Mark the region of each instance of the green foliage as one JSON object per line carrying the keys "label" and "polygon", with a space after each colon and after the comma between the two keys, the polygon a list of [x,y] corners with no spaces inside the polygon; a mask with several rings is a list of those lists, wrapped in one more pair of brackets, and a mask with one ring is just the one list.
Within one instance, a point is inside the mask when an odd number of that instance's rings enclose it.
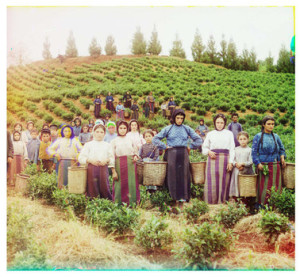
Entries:
{"label": "green foliage", "polygon": [[208,212],[209,210],[208,204],[206,202],[198,200],[197,198],[190,200],[191,204],[191,206],[185,206],[184,209],[184,214],[188,221],[191,222],[196,223],[198,219],[199,216],[204,214]]}
{"label": "green foliage", "polygon": [[227,228],[231,228],[244,216],[248,214],[248,211],[245,205],[241,203],[237,203],[235,202],[233,203],[227,202],[227,206],[224,208],[223,206],[220,210],[214,217],[214,218],[217,222],[222,224]]}
{"label": "green foliage", "polygon": [[288,189],[283,187],[282,191],[277,190],[276,192],[275,187],[272,187],[271,192],[271,194],[269,200],[269,206],[271,207],[276,211],[283,214],[288,217],[294,219],[295,217],[295,190]]}
{"label": "green foliage", "polygon": [[96,38],[93,38],[89,47],[89,52],[91,57],[97,57],[101,55],[101,49],[100,45],[98,45]]}
{"label": "green foliage", "polygon": [[206,162],[207,160],[207,156],[204,155],[200,152],[196,150],[191,150],[189,158],[190,160],[190,162]]}
{"label": "green foliage", "polygon": [[129,208],[124,205],[118,205],[118,204],[106,199],[101,199],[95,198],[88,202],[86,207],[86,211],[85,213],[86,219],[96,226],[100,227],[108,233],[113,233],[122,234],[132,229],[137,223],[138,218],[140,214],[133,208]]}
{"label": "green foliage", "polygon": [[195,184],[191,183],[191,197],[201,199],[201,200],[203,199],[204,191],[204,183],[203,185]]}
{"label": "green foliage", "polygon": [[171,50],[170,51],[170,56],[177,57],[185,59],[186,57],[185,51],[184,50],[182,46],[182,42],[179,38],[177,34],[176,33],[176,38],[174,42],[173,40],[173,46]]}
{"label": "green foliage", "polygon": [[105,49],[106,55],[115,55],[117,53],[117,49],[115,45],[114,44],[114,38],[112,36],[108,36],[106,42]]}
{"label": "green foliage", "polygon": [[138,226],[135,230],[135,243],[142,245],[144,248],[149,249],[161,248],[167,245],[172,242],[173,238],[173,236],[172,231],[167,231],[168,224],[162,219],[158,218],[153,215],[152,215],[151,219],[150,219],[143,225]]}
{"label": "green foliage", "polygon": [[163,189],[163,190],[159,190],[152,194],[150,194],[149,199],[152,205],[153,205],[160,208],[159,209],[161,213],[165,213],[170,210],[169,206],[172,201],[172,199],[168,191],[169,190]]}
{"label": "green foliage", "polygon": [[212,267],[213,261],[225,255],[229,251],[231,246],[235,239],[232,230],[225,230],[218,224],[205,222],[199,226],[195,225],[193,229],[189,228],[184,230],[183,237],[184,246],[176,253],[176,257],[180,259],[184,259],[186,267],[196,269],[206,269]]}
{"label": "green foliage", "polygon": [[55,205],[64,210],[67,210],[70,206],[74,211],[76,216],[84,215],[87,202],[85,195],[81,194],[73,194],[69,193],[67,189],[58,189],[53,192],[53,201]]}
{"label": "green foliage", "polygon": [[54,171],[51,175],[45,172],[41,172],[43,173],[33,175],[29,178],[28,187],[27,195],[33,199],[37,198],[41,198],[46,199],[46,200],[49,204],[53,204],[54,202],[53,193],[57,188],[56,182],[57,184],[56,175]]}
{"label": "green foliage", "polygon": [[38,165],[34,163],[32,164],[28,164],[22,173],[24,174],[31,175],[31,176],[39,174],[38,173],[37,166]]}
{"label": "green foliage", "polygon": [[283,233],[289,230],[288,223],[289,222],[287,217],[283,215],[278,214],[271,210],[267,209],[265,210],[261,210],[260,212],[262,216],[262,217],[258,224],[258,227],[260,227],[262,231],[266,236],[267,238],[267,242],[274,244],[278,237],[280,233]]}
{"label": "green foliage", "polygon": [[69,37],[67,41],[67,47],[65,53],[66,56],[69,57],[77,57],[78,55],[78,53],[75,42],[75,40],[72,30],[69,35]]}
{"label": "green foliage", "polygon": [[140,29],[140,27],[138,27],[135,33],[132,41],[132,45],[131,50],[132,54],[137,55],[146,54],[146,40],[145,42],[144,37]]}
{"label": "green foliage", "polygon": [[151,38],[148,46],[147,51],[150,55],[159,55],[162,49],[160,42],[158,40],[158,35],[156,30],[154,26],[154,29],[151,35]]}

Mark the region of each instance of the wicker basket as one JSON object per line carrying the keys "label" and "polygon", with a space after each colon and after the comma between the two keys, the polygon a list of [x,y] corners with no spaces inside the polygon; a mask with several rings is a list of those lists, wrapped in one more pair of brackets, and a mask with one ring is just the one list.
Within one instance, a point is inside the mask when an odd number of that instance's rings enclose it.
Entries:
{"label": "wicker basket", "polygon": [[124,111],[124,117],[128,118],[129,116],[129,112],[128,111]]}
{"label": "wicker basket", "polygon": [[167,109],[166,112],[166,116],[171,116],[171,111]]}
{"label": "wicker basket", "polygon": [[83,194],[86,192],[87,182],[87,167],[85,166],[71,166],[73,167],[68,167],[68,189],[70,193],[79,194]]}
{"label": "wicker basket", "polygon": [[94,112],[94,107],[95,109],[94,105],[90,105],[89,107],[89,111]]}
{"label": "wicker basket", "polygon": [[154,107],[158,108],[159,106],[159,102],[155,102]]}
{"label": "wicker basket", "polygon": [[286,163],[286,167],[282,169],[283,179],[283,183],[286,188],[293,189],[295,188],[295,164],[293,163]]}
{"label": "wicker basket", "polygon": [[238,181],[240,196],[243,197],[256,197],[256,188],[257,178],[257,174],[251,175],[245,175],[239,174],[238,177]]}
{"label": "wicker basket", "polygon": [[26,192],[28,184],[28,180],[30,177],[30,175],[22,174],[17,174],[16,176],[15,191],[18,192],[22,192],[22,193]]}
{"label": "wicker basket", "polygon": [[140,161],[139,161],[136,163],[137,167],[137,171],[138,181],[139,185],[142,185],[143,183],[143,173],[144,163]]}
{"label": "wicker basket", "polygon": [[154,113],[151,111],[150,110],[149,117],[150,120],[154,118]]}
{"label": "wicker basket", "polygon": [[165,183],[164,182],[166,176],[167,162],[163,162],[161,161],[159,162],[144,162],[143,177],[143,185],[152,185],[161,186]]}
{"label": "wicker basket", "polygon": [[193,184],[204,184],[205,182],[205,176],[206,162],[192,162],[190,163],[191,167],[192,180]]}

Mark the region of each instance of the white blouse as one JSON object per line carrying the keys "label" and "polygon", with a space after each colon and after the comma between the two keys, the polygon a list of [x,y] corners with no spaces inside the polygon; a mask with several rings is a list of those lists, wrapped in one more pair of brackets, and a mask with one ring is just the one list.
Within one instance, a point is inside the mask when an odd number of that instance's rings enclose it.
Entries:
{"label": "white blouse", "polygon": [[233,133],[228,130],[224,129],[220,131],[215,130],[208,132],[205,140],[202,146],[202,152],[204,155],[208,155],[208,151],[210,150],[217,149],[225,149],[229,150],[229,162],[232,163],[234,162],[234,152],[235,146]]}
{"label": "white blouse", "polygon": [[21,141],[13,141],[13,154],[16,155],[21,155],[26,159],[28,160],[28,153],[27,148],[25,142],[20,140]]}
{"label": "white blouse", "polygon": [[146,143],[146,142],[143,137],[139,132],[128,132],[126,135],[126,137],[130,138],[134,145],[135,145],[138,147],[138,151],[140,149],[142,145]]}
{"label": "white blouse", "polygon": [[[29,140],[28,139],[27,135],[26,135],[25,131],[23,131],[21,132],[20,141],[26,142],[24,143],[27,145]],[[13,134],[11,134],[11,138],[13,142]]]}
{"label": "white blouse", "polygon": [[75,137],[73,139],[69,139],[64,137],[62,138],[57,140],[48,147],[48,152],[52,157],[55,153],[60,155],[62,159],[76,159],[77,155],[82,149],[82,145],[78,139],[79,138]]}
{"label": "white blouse", "polygon": [[80,164],[86,164],[88,159],[91,160],[96,160],[101,162],[105,162],[108,161],[108,167],[114,167],[115,160],[112,147],[111,147],[110,143],[103,141],[98,141],[95,140],[88,142],[84,145],[82,150],[79,155],[78,160]]}
{"label": "white blouse", "polygon": [[114,156],[121,157],[119,156],[124,156],[137,155],[138,157],[138,149],[136,145],[134,145],[132,141],[129,137],[125,136],[118,136],[110,142],[111,145],[113,150]]}

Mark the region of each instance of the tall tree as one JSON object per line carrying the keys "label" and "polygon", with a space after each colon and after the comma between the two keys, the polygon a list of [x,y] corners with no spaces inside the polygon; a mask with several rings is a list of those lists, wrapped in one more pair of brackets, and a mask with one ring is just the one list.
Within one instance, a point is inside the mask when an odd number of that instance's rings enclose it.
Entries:
{"label": "tall tree", "polygon": [[199,30],[197,27],[193,43],[191,47],[193,59],[196,62],[202,62],[203,60],[203,56],[205,48],[205,47],[203,43],[202,38],[199,32]]}
{"label": "tall tree", "polygon": [[290,61],[290,54],[288,50],[286,49],[284,45],[283,44],[280,50],[279,55],[277,62],[277,72],[284,73],[294,73],[294,66]]}
{"label": "tall tree", "polygon": [[183,58],[184,58],[185,60],[186,56],[185,52],[182,46],[182,43],[178,36],[178,34],[176,34],[176,38],[174,42],[173,40],[173,46],[171,50],[170,51],[170,56],[178,57]]}
{"label": "tall tree", "polygon": [[250,58],[250,54],[248,50],[249,49],[245,49],[242,51],[242,55],[240,59],[240,69],[243,70],[250,70],[250,63],[251,65]]}
{"label": "tall tree", "polygon": [[220,43],[221,48],[218,54],[219,55],[221,64],[225,67],[226,67],[227,59],[227,42],[226,42],[224,34],[222,35],[222,39]]}
{"label": "tall tree", "polygon": [[148,47],[147,52],[152,55],[159,55],[161,53],[162,49],[161,45],[158,39],[158,34],[154,25],[154,29],[151,36]]}
{"label": "tall tree", "polygon": [[252,49],[249,56],[250,64],[250,69],[248,69],[252,71],[256,71],[258,70],[258,66],[257,55],[253,47]]}
{"label": "tall tree", "polygon": [[96,38],[94,37],[91,42],[90,47],[89,45],[89,50],[90,56],[95,57],[97,57],[101,55],[101,48],[99,44],[97,42]]}
{"label": "tall tree", "polygon": [[75,42],[75,37],[74,39],[73,33],[71,30],[69,36],[67,43],[67,47],[65,53],[66,56],[69,57],[77,57],[78,55],[78,53]]}
{"label": "tall tree", "polygon": [[144,37],[140,29],[140,27],[137,27],[137,29],[135,33],[132,41],[132,45],[131,50],[132,54],[137,55],[146,54],[146,40],[145,42]]}
{"label": "tall tree", "polygon": [[227,53],[227,60],[226,64],[228,68],[236,70],[239,68],[238,55],[237,49],[235,44],[233,40],[234,39],[230,39],[229,44],[228,42]]}
{"label": "tall tree", "polygon": [[269,52],[269,55],[265,60],[266,71],[269,72],[274,72],[276,71],[276,67],[274,65],[274,59],[271,55],[271,52]]}
{"label": "tall tree", "polygon": [[215,41],[213,36],[212,34],[209,38],[207,46],[206,54],[207,54],[208,61],[207,62],[209,63],[216,64],[220,63],[217,61],[219,61],[217,55],[217,51],[215,45]]}
{"label": "tall tree", "polygon": [[52,57],[50,50],[50,43],[48,38],[47,36],[43,44],[43,54],[42,52],[43,57],[45,60],[53,58]]}
{"label": "tall tree", "polygon": [[117,53],[117,49],[115,45],[114,44],[114,39],[111,35],[107,37],[105,48],[106,55],[115,55]]}

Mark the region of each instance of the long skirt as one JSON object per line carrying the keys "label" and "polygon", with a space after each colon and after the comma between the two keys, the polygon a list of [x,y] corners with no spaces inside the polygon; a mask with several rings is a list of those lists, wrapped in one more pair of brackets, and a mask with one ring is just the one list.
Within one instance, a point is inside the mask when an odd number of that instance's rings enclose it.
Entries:
{"label": "long skirt", "polygon": [[139,116],[138,112],[139,111],[132,111],[131,119],[139,120],[138,119]]}
{"label": "long skirt", "polygon": [[100,118],[101,104],[95,104],[94,112],[95,118]]}
{"label": "long skirt", "polygon": [[150,108],[148,107],[147,106],[144,110],[145,117],[148,118],[149,116]]}
{"label": "long skirt", "polygon": [[121,110],[117,112],[116,117],[118,119],[123,119],[124,121],[124,112],[125,111]]}
{"label": "long skirt", "polygon": [[87,173],[87,188],[86,195],[93,198],[100,196],[100,198],[105,198],[111,200],[112,200],[112,196],[110,190],[109,181],[108,177],[109,175],[107,166],[95,166],[91,164],[88,164]]}
{"label": "long skirt", "polygon": [[131,100],[128,100],[124,102],[124,106],[125,108],[129,108],[130,110],[131,106]]}
{"label": "long skirt", "polygon": [[107,109],[113,112],[114,110],[115,112],[114,106],[112,101],[108,101],[106,104],[106,109]]}
{"label": "long skirt", "polygon": [[122,156],[120,157],[116,157],[115,162],[115,169],[118,176],[118,180],[113,182],[113,201],[120,203],[134,204],[140,201],[140,195],[138,182],[137,171],[136,163],[133,163],[133,156]]}
{"label": "long skirt", "polygon": [[267,175],[263,175],[263,171],[257,169],[258,173],[257,184],[257,200],[258,204],[263,205],[268,204],[268,200],[270,196],[269,190],[270,192],[272,187],[275,187],[276,191],[279,190],[281,191],[282,187],[282,180],[281,167],[280,162],[273,162],[275,163],[269,162],[271,163],[261,163],[264,165],[268,165],[268,166],[269,171]]}
{"label": "long skirt", "polygon": [[154,111],[154,102],[149,102],[150,109],[153,113]]}
{"label": "long skirt", "polygon": [[191,186],[190,165],[188,152],[186,147],[174,147],[166,150],[166,155],[165,153],[164,159],[168,162],[167,166],[166,181],[165,183],[173,200],[179,200],[183,199],[189,201],[191,193]]}
{"label": "long skirt", "polygon": [[24,159],[23,155],[14,155],[13,159],[9,167],[8,173],[8,177],[9,185],[14,185],[15,183],[16,175],[20,173],[24,170]]}
{"label": "long skirt", "polygon": [[210,151],[216,152],[216,159],[211,159],[209,155],[206,166],[206,175],[204,189],[204,200],[209,204],[219,204],[229,200],[229,196],[230,180],[231,174],[227,170],[227,166],[229,162],[229,150],[225,149],[215,149]]}
{"label": "long skirt", "polygon": [[58,163],[58,188],[61,189],[65,186],[69,185],[68,184],[68,167],[71,167],[75,162],[75,160],[71,159],[60,159]]}

